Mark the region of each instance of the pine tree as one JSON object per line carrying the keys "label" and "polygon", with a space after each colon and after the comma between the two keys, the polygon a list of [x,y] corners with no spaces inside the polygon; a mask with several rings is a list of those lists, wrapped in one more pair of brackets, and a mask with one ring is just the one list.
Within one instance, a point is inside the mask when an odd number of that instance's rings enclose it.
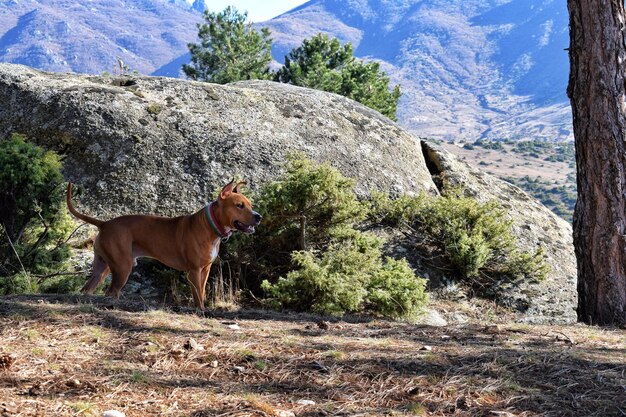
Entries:
{"label": "pine tree", "polygon": [[623,106],[626,99],[626,48],[624,44],[624,22],[626,15],[623,1],[567,0],[570,19],[570,74],[568,92],[572,106],[577,168],[578,199],[576,203],[573,222],[574,241],[578,270],[578,319],[589,324],[612,325],[626,325],[626,184],[624,173],[626,169],[626,111]]}
{"label": "pine tree", "polygon": [[380,112],[395,121],[397,104],[401,93],[398,85],[389,91],[390,78],[380,68],[379,62],[364,62],[356,59],[353,55],[352,45],[348,43],[342,46],[337,38],[331,39],[326,35],[320,33],[312,38],[304,40],[301,46],[292,50],[285,58],[285,65],[276,73],[275,80],[278,81],[340,94],[364,104]]}
{"label": "pine tree", "polygon": [[190,43],[188,47],[191,53],[191,63],[183,65],[183,70],[190,79],[222,84],[241,80],[260,79],[270,79],[269,63],[271,62],[271,48],[272,40],[268,29],[264,28],[259,32],[254,29],[251,23],[247,23],[247,12],[239,13],[236,8],[230,6],[220,13],[205,11],[204,16],[205,23],[198,24],[198,35],[200,44]]}
{"label": "pine tree", "polygon": [[376,110],[393,120],[397,120],[396,116],[397,104],[401,94],[399,85],[394,86],[393,90],[389,91],[389,84],[390,80],[385,73],[380,70],[380,64],[377,62],[366,62],[354,60],[342,69],[342,83],[340,91],[338,93],[361,103],[371,108]]}

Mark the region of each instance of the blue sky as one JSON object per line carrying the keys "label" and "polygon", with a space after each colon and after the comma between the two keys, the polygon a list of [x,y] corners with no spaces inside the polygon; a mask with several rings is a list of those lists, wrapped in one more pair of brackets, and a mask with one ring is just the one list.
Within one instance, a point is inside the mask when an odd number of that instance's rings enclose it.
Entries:
{"label": "blue sky", "polygon": [[289,10],[297,6],[306,2],[308,0],[272,0],[268,1],[258,0],[208,0],[206,3],[211,11],[220,11],[229,5],[235,6],[240,11],[247,10],[250,20],[257,22],[265,21]]}

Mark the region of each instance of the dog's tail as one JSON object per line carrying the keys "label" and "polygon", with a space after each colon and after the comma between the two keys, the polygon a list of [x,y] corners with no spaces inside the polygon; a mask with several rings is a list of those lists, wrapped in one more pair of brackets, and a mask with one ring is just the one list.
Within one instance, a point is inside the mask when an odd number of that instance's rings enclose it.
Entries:
{"label": "dog's tail", "polygon": [[104,221],[88,216],[77,211],[73,205],[71,200],[72,198],[72,184],[73,183],[69,182],[67,188],[66,198],[67,206],[71,214],[80,219],[95,226],[100,227],[104,222]]}

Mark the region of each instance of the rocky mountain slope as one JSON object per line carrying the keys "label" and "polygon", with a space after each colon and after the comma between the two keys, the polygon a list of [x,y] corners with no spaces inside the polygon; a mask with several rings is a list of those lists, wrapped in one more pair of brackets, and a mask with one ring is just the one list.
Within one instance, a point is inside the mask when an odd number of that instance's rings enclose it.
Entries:
{"label": "rocky mountain slope", "polygon": [[422,136],[440,139],[473,140],[481,138],[496,139],[571,139],[571,114],[565,92],[568,72],[568,58],[565,49],[569,44],[567,8],[564,2],[549,0],[407,0],[314,0],[265,23],[271,29],[275,40],[274,54],[282,63],[282,56],[304,38],[321,31],[353,43],[357,56],[380,60],[394,82],[401,85],[404,93],[399,108],[399,120],[403,126]]}
{"label": "rocky mountain slope", "polygon": [[528,252],[543,246],[552,271],[546,281],[509,289],[502,295],[504,304],[521,307],[529,320],[573,321],[575,300],[575,262],[569,225],[518,188],[471,168],[444,150],[424,143],[373,110],[338,95],[271,82],[242,82],[225,86],[153,77],[110,77],[44,73],[23,66],[0,64],[0,102],[7,104],[0,108],[0,141],[15,132],[24,133],[41,145],[64,155],[64,172],[67,179],[84,185],[86,192],[79,205],[87,212],[103,218],[132,213],[155,213],[170,215],[190,212],[203,206],[214,191],[234,175],[245,176],[255,186],[272,179],[280,172],[286,155],[297,150],[318,161],[328,161],[345,175],[357,179],[357,193],[364,194],[374,188],[400,193],[438,192],[431,175],[441,175],[469,190],[482,199],[496,198],[508,209],[520,242]]}
{"label": "rocky mountain slope", "polygon": [[[353,43],[357,56],[381,61],[383,67],[404,90],[398,117],[402,126],[423,137],[474,141],[479,138],[565,140],[571,139],[571,114],[565,92],[568,69],[566,49],[568,45],[567,12],[564,2],[553,0],[314,0],[260,25],[271,28],[275,42],[273,56],[281,64],[285,54],[307,37],[324,32]],[[181,65],[189,60],[186,44],[196,39],[196,24],[201,18],[202,0],[94,0],[84,4],[62,0],[0,0],[0,62],[13,62],[53,71],[71,71],[96,74],[113,70],[119,55],[131,69],[143,73],[179,77]]]}
{"label": "rocky mountain slope", "polygon": [[[200,13],[184,0],[161,1],[157,0],[95,0],[87,2],[78,2],[67,0],[0,0],[0,62],[12,62],[56,72],[74,72],[98,74],[104,72],[113,72],[117,67],[117,57],[121,57],[128,67],[141,73],[150,73],[187,50],[187,43],[197,36],[196,23],[202,19]],[[198,0],[195,7],[203,7]]]}

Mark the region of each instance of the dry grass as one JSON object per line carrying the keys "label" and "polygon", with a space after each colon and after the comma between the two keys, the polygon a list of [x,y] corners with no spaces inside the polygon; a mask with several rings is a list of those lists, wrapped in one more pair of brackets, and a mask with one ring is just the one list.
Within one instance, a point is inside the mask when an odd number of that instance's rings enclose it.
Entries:
{"label": "dry grass", "polygon": [[[463,416],[626,416],[626,333],[622,330],[607,330],[582,326],[541,326],[477,323],[436,328],[381,321],[355,323],[332,322],[326,331],[316,326],[314,317],[249,311],[214,313],[214,317],[199,317],[189,312],[145,311],[141,304],[115,303],[100,297],[0,297],[0,356],[9,354],[15,360],[8,369],[0,369],[0,416],[101,416],[103,411],[113,409],[125,412],[127,416],[371,416],[392,415]],[[204,349],[189,349],[188,339],[194,338]]]}

